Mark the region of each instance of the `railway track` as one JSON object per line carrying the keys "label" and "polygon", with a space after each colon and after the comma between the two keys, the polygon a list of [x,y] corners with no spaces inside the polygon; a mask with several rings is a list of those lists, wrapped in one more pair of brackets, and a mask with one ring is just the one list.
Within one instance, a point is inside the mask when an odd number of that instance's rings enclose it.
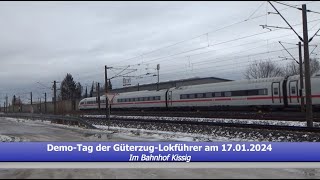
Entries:
{"label": "railway track", "polygon": [[[237,119],[245,119],[266,120],[271,120],[294,121],[305,121],[305,113],[297,112],[256,112],[234,111],[179,111],[112,111],[110,115],[133,116],[147,116],[170,117],[182,117],[205,118],[214,118]],[[78,112],[77,114],[73,114],[79,116],[88,114],[91,115],[105,115],[105,111],[93,111],[91,112]],[[314,122],[320,122],[320,113],[315,111],[314,116]]]}
{"label": "railway track", "polygon": [[[240,128],[250,128],[252,129],[271,130],[292,131],[297,132],[311,132],[320,133],[320,124],[319,126],[310,128],[310,127],[297,126],[275,125],[262,124],[258,124],[252,123],[254,124],[239,123],[231,122],[233,123],[225,122],[219,122],[207,120],[208,121],[200,121],[196,119],[192,120],[187,120],[183,121],[182,119],[178,120],[174,118],[173,119],[169,119],[163,120],[165,119],[145,118],[132,118],[123,116],[119,117],[115,116],[117,117],[112,117],[111,116],[110,121],[115,122],[125,122],[146,123],[152,123],[156,124],[163,123],[177,125],[186,125],[184,124],[200,126],[198,125],[205,126],[212,126]],[[97,125],[107,125],[111,123],[107,121],[105,117],[81,117],[85,119],[89,123],[91,123]]]}
{"label": "railway track", "polygon": [[88,128],[96,128],[95,124],[96,125],[109,125],[113,122],[123,122],[149,124],[169,124],[177,126],[182,125],[221,127],[239,128],[248,129],[252,129],[281,131],[302,132],[320,133],[320,123],[317,124],[316,127],[311,128],[303,126],[292,126],[282,125],[260,124],[253,123],[233,122],[224,122],[223,119],[219,121],[215,121],[208,119],[204,120],[204,119],[191,118],[187,117],[183,118],[183,117],[178,118],[172,117],[166,119],[159,117],[154,118],[150,117],[144,117],[120,116],[116,116],[112,115],[109,121],[104,117],[79,117],[69,116],[55,115],[33,114],[22,114],[16,113],[14,114],[1,114],[0,117],[4,117],[21,118],[35,120],[48,120],[54,123],[66,124],[71,125],[82,126]]}

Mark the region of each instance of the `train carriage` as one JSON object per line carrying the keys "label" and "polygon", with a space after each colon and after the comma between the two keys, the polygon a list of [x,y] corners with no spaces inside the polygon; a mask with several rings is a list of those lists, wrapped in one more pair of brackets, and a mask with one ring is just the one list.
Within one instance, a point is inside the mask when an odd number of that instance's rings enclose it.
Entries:
{"label": "train carriage", "polygon": [[139,91],[135,92],[121,93],[114,97],[112,105],[112,108],[120,108],[118,109],[127,108],[133,108],[131,109],[140,108],[165,108],[166,106],[166,97],[165,99],[166,90],[162,90],[158,91]]}
{"label": "train carriage", "polygon": [[172,102],[169,102],[169,107],[203,107],[228,106],[230,107],[235,106],[283,106],[282,93],[282,83],[284,78],[265,78],[267,79],[251,80],[245,80],[219,83],[198,85],[181,87],[173,90],[169,90],[170,94],[172,94]]}
{"label": "train carriage", "polygon": [[[112,109],[174,109],[212,109],[239,108],[244,109],[248,107],[256,109],[256,108],[281,109],[289,107],[300,107],[301,100],[300,81],[299,76],[292,76],[288,77],[279,77],[247,80],[243,80],[227,82],[197,85],[185,86],[176,88],[172,88],[156,91],[141,91],[122,93],[116,94],[110,104]],[[312,102],[314,106],[320,105],[320,76],[315,76],[311,78],[312,90]],[[97,109],[98,107],[96,96],[91,98],[86,98],[80,101],[79,106],[79,110],[92,109]],[[102,96],[100,105],[101,109],[105,108],[105,96]]]}
{"label": "train carriage", "polygon": [[[287,103],[289,107],[291,107],[296,106],[296,107],[301,105],[301,96],[302,92],[304,97],[305,96],[305,92],[304,94],[300,89],[300,76],[298,75],[294,76],[291,76],[287,78],[287,84],[286,88],[287,92]],[[311,84],[312,104],[315,106],[319,106],[320,104],[320,76],[313,76],[311,79]],[[306,102],[306,100],[303,101]],[[305,84],[305,79],[304,82]]]}

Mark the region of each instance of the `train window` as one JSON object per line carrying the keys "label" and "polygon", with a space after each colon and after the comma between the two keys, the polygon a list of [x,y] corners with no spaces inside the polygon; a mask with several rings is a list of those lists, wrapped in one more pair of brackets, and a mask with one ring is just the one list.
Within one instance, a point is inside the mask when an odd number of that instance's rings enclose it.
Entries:
{"label": "train window", "polygon": [[278,88],[274,88],[274,95],[278,95]]}
{"label": "train window", "polygon": [[188,94],[186,94],[186,99],[189,99],[190,97],[190,95]]}
{"label": "train window", "polygon": [[231,92],[224,92],[225,97],[230,97],[231,96]]}
{"label": "train window", "polygon": [[267,95],[267,89],[259,89],[258,92],[259,95]]}
{"label": "train window", "polygon": [[221,97],[222,96],[221,92],[215,92],[214,95],[214,97]]}
{"label": "train window", "polygon": [[180,97],[180,99],[186,99],[187,98],[186,94],[181,94]]}
{"label": "train window", "polygon": [[194,99],[195,98],[195,94],[189,94],[189,99]]}
{"label": "train window", "polygon": [[205,93],[199,93],[195,95],[197,96],[195,97],[199,98],[203,98],[203,94]]}
{"label": "train window", "polygon": [[160,100],[160,96],[156,96],[156,100]]}
{"label": "train window", "polygon": [[259,90],[248,90],[248,96],[259,95]]}
{"label": "train window", "polygon": [[230,96],[247,96],[247,91],[245,90],[241,90],[237,91],[232,91],[231,93],[232,95]]}
{"label": "train window", "polygon": [[296,87],[291,87],[291,94],[295,94],[296,92]]}
{"label": "train window", "polygon": [[206,98],[206,93],[202,93],[202,98]]}

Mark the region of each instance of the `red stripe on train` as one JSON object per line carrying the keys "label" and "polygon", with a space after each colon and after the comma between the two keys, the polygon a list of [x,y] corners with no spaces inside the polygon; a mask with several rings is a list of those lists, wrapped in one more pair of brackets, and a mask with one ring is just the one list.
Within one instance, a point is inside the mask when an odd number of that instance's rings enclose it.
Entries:
{"label": "red stripe on train", "polygon": [[[168,103],[174,103],[191,102],[202,102],[219,101],[225,101],[242,100],[257,100],[274,99],[281,99],[284,97],[280,96],[282,97],[277,96],[273,97],[272,96],[269,96],[265,97],[258,97],[236,98],[228,98],[210,99],[204,99],[186,100],[175,100]],[[116,103],[112,103],[112,105],[116,105],[133,104],[151,104],[162,103],[166,103],[166,101],[148,101],[146,102],[132,102]],[[84,105],[80,105],[83,106],[96,106],[96,104],[86,104]],[[288,96],[288,98],[301,98],[298,96]],[[320,95],[313,95],[312,98],[320,98]],[[105,106],[105,104],[101,104],[101,107]]]}

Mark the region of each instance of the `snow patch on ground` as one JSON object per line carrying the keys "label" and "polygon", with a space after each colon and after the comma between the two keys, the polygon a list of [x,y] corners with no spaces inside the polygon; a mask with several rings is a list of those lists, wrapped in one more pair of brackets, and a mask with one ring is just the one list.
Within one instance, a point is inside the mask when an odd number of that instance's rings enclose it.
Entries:
{"label": "snow patch on ground", "polygon": [[[73,129],[84,132],[84,134],[90,132],[87,137],[89,141],[97,139],[106,139],[111,140],[114,138],[126,139],[136,141],[170,141],[193,142],[218,142],[216,141],[226,142],[257,141],[268,141],[277,142],[290,141],[295,140],[296,136],[289,134],[282,134],[276,133],[262,134],[258,132],[234,132],[226,131],[222,129],[214,131],[208,133],[192,132],[174,132],[166,130],[163,131],[154,129],[153,130],[138,128],[133,127],[133,128],[113,126],[99,125],[94,125],[97,129],[85,129],[86,131],[82,127],[52,123],[47,120],[33,120],[10,118],[5,118],[8,120],[20,123],[26,123],[27,125],[38,126],[41,128],[41,126],[54,126],[69,129]],[[20,141],[25,141],[16,139],[12,140],[12,137],[2,137],[3,141],[9,142]],[[300,137],[305,137],[305,139],[308,139],[309,134],[297,135]],[[300,140],[303,141],[309,141],[307,140]]]}
{"label": "snow patch on ground", "polygon": [[[231,138],[219,136],[218,137],[214,137],[210,135],[199,134],[195,133],[191,133],[171,132],[167,131],[151,130],[132,128],[114,127],[110,126],[109,129],[117,132],[117,134],[122,134],[122,136],[127,136],[125,137],[132,136],[138,136],[141,138],[149,139],[151,138],[155,140],[162,141],[176,141],[187,142],[191,142],[200,141],[198,142],[211,141],[254,141],[256,140],[252,140],[237,138]],[[100,125],[93,125],[96,127],[100,129],[108,129],[108,126]]]}
{"label": "snow patch on ground", "polygon": [[26,140],[20,139],[22,138],[12,136],[2,135],[0,133],[0,142],[21,142]]}

